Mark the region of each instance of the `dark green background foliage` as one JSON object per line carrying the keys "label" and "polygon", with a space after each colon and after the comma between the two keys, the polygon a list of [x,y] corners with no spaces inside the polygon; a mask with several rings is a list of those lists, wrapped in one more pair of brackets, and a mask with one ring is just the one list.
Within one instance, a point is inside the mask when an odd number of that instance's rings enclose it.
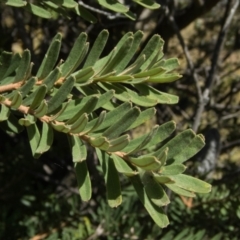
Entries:
{"label": "dark green background foliage", "polygon": [[[72,158],[79,158],[78,151],[74,153],[72,142],[76,140],[67,138],[64,129],[60,129],[55,126],[54,137],[49,150],[48,145],[43,145],[46,152],[42,155],[35,151],[33,144],[29,144],[29,130],[15,129],[4,121],[0,123],[0,211],[0,239],[64,239],[161,239],[165,240],[196,239],[239,239],[240,198],[239,187],[240,178],[239,117],[240,106],[239,83],[239,27],[240,15],[237,1],[214,0],[192,1],[183,0],[179,1],[122,1],[123,5],[113,1],[80,1],[64,0],[44,1],[0,0],[0,14],[1,18],[0,31],[0,54],[5,51],[23,54],[23,50],[28,49],[31,54],[32,75],[44,79],[56,66],[54,60],[48,70],[38,71],[54,36],[56,47],[60,52],[55,61],[64,59],[66,64],[60,67],[62,76],[72,76],[76,85],[71,93],[76,104],[80,102],[79,98],[85,98],[84,91],[101,89],[101,95],[111,89],[116,89],[116,85],[107,83],[116,79],[107,77],[103,80],[93,76],[94,85],[86,78],[84,84],[76,71],[87,66],[86,59],[79,65],[70,61],[80,57],[80,50],[67,62],[69,53],[76,43],[85,41],[77,39],[82,32],[87,32],[90,51],[99,34],[103,29],[107,29],[109,37],[100,57],[107,56],[126,33],[142,30],[145,34],[135,51],[130,64],[134,62],[141,51],[149,41],[159,49],[163,43],[160,37],[150,40],[154,34],[160,34],[165,41],[164,50],[165,59],[171,59],[164,67],[176,72],[168,72],[172,78],[149,78],[137,86],[140,76],[130,72],[131,78],[116,84],[137,95],[124,98],[124,91],[111,97],[112,92],[108,92],[111,105],[94,109],[93,104],[97,97],[91,98],[88,110],[82,110],[87,113],[90,121],[98,116],[104,109],[108,112],[125,102],[132,101],[134,106],[123,105],[138,116],[130,118],[130,125],[138,118],[139,110],[133,107],[138,105],[141,112],[150,109],[148,120],[137,129],[129,126],[117,132],[109,126],[92,133],[91,146],[86,145],[87,165],[92,187],[92,193],[79,191],[77,178]],[[169,147],[167,165],[176,167],[168,169],[161,166],[163,173],[170,170],[170,180],[182,184],[183,178],[179,180],[171,171],[184,171],[183,165],[173,165],[174,161],[188,161],[184,163],[187,167],[186,174],[204,180],[212,185],[212,191],[207,194],[198,194],[195,198],[181,197],[169,189],[170,185],[157,178],[172,203],[166,206],[167,200],[154,195],[155,186],[147,173],[157,171],[142,168],[139,162],[140,156],[162,148],[162,160],[167,153],[166,146]],[[94,139],[103,134],[107,139],[105,143],[113,140],[128,129],[132,140],[150,132],[155,124],[163,125],[168,140],[148,145],[131,155],[131,162],[122,168],[129,171],[124,175],[118,165],[119,175],[106,160],[115,162],[120,159],[109,158],[105,151],[111,152],[109,146],[96,151]],[[161,213],[166,213],[170,222],[167,228],[160,229],[158,225],[165,226],[167,220],[152,219],[149,214],[149,206],[155,206],[160,203],[162,208],[154,207]],[[11,110],[11,115],[18,119],[23,118],[19,123],[37,127],[41,133],[43,126],[39,119],[34,126],[33,119]],[[139,189],[141,180],[152,204],[141,204]],[[158,94],[153,101],[146,102],[136,96],[144,97],[144,89],[152,89]],[[205,136],[206,146],[194,157],[188,150],[193,139],[200,145],[191,152],[196,153],[203,145],[201,133]],[[112,185],[110,180],[118,181],[117,175],[121,186],[123,203],[116,208],[110,208],[119,204],[119,195],[115,196],[117,187]],[[56,94],[56,88],[46,96],[44,87],[41,88],[42,97],[48,100]],[[199,182],[200,187],[192,190],[205,192],[209,191],[209,186]],[[130,170],[140,171],[140,178],[129,177]],[[117,57],[115,66],[119,73],[127,67],[119,64]],[[69,120],[69,114],[65,113],[57,119],[62,122]],[[38,104],[36,100],[34,104],[23,99],[23,103],[35,109]],[[102,75],[111,72],[113,65],[102,71]],[[132,44],[125,42],[125,48],[120,49],[127,52]],[[67,94],[62,101],[64,106],[71,96]],[[50,108],[60,110],[53,100]],[[180,73],[183,77],[179,81],[168,83],[178,78]],[[116,174],[111,175],[108,170],[110,166]],[[62,34],[61,47],[59,39],[58,31]],[[174,128],[173,119],[176,123],[176,131],[171,135]],[[155,160],[149,160],[151,165],[158,164]],[[146,81],[150,82],[152,88],[144,85]],[[8,98],[11,91],[1,95]],[[132,147],[121,147],[129,152]],[[99,68],[99,64],[93,67],[94,71]],[[192,132],[187,128],[193,128],[197,135]],[[183,189],[190,188],[185,182]],[[76,64],[77,69],[68,70]],[[0,89],[7,81],[3,79]],[[92,76],[91,68],[86,70]],[[158,51],[159,61],[162,53]],[[180,67],[177,62],[176,57],[180,60]],[[22,74],[14,72],[11,76]],[[5,109],[1,105],[1,114]],[[151,109],[153,105],[157,114]],[[79,114],[83,119],[86,115]],[[181,150],[178,155],[178,145]],[[186,191],[188,197],[191,191]],[[88,62],[89,66],[95,65]]]}

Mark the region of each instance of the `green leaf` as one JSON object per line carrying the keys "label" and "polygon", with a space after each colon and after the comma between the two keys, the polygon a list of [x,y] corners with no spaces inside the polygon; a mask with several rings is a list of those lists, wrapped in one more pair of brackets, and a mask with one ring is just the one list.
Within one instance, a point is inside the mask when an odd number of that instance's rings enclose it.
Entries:
{"label": "green leaf", "polygon": [[211,191],[211,185],[203,181],[198,179],[191,176],[186,175],[182,174],[178,174],[180,175],[171,175],[171,177],[175,182],[175,183],[177,186],[189,191],[191,191],[199,193],[207,193]]}
{"label": "green leaf", "polygon": [[157,151],[160,151],[167,147],[169,148],[169,150],[167,160],[168,161],[175,157],[178,154],[185,148],[187,148],[187,147],[194,138],[196,136],[194,132],[190,129],[187,129],[176,136],[168,142],[161,148]]}
{"label": "green leaf", "polygon": [[114,139],[110,141],[109,142],[109,147],[107,151],[110,152],[116,152],[121,150],[128,145],[129,141],[129,135],[125,134],[127,135],[120,136],[119,138]]}
{"label": "green leaf", "polygon": [[141,178],[146,192],[150,200],[156,205],[160,207],[163,206],[167,205],[171,202],[170,201],[167,195],[159,183],[156,182],[153,177],[149,172],[145,172],[142,176]]}
{"label": "green leaf", "polygon": [[178,96],[173,95],[169,94],[159,91],[156,89],[148,85],[144,84],[138,84],[136,85],[135,86],[137,90],[138,90],[140,94],[149,98],[155,100],[159,103],[175,104],[178,103],[179,98],[178,97]]}
{"label": "green leaf", "polygon": [[140,69],[142,71],[146,70],[151,63],[154,58],[158,53],[160,48],[163,46],[164,42],[160,37],[159,35],[153,35],[153,36],[148,42],[144,49],[142,51],[137,59],[138,60],[141,56],[145,55],[146,59],[144,63],[143,64]]}
{"label": "green leaf", "polygon": [[193,193],[184,189],[180,188],[178,185],[170,183],[171,184],[165,184],[168,188],[177,194],[183,196],[190,197],[194,197],[197,196]]}
{"label": "green leaf", "polygon": [[80,16],[86,20],[91,23],[95,23],[97,22],[97,18],[93,15],[86,9],[83,7],[79,5],[76,7],[75,8],[76,14]]}
{"label": "green leaf", "polygon": [[[10,75],[15,71],[17,67],[19,67],[21,60],[21,55],[18,53],[14,54],[6,52],[3,52],[1,55],[0,76],[0,80],[1,80],[8,77]],[[9,64],[10,57],[11,55],[11,61]],[[12,82],[14,82],[14,78],[12,78]],[[4,85],[3,81],[2,80],[2,85]]]}
{"label": "green leaf", "polygon": [[64,0],[62,6],[68,8],[73,8],[77,6],[77,3],[73,0]]}
{"label": "green leaf", "polygon": [[82,114],[76,121],[76,122],[73,123],[70,128],[71,129],[70,132],[74,134],[78,134],[82,132],[82,130],[83,132],[88,122],[88,117],[86,113]]}
{"label": "green leaf", "polygon": [[15,91],[13,96],[10,98],[11,104],[11,108],[16,109],[18,109],[22,103],[22,96],[20,92],[19,91]]}
{"label": "green leaf", "polygon": [[[154,145],[158,144],[163,141],[172,134],[173,131],[175,130],[176,126],[175,122],[171,121],[166,123],[165,123],[160,126],[159,126],[157,131],[148,143],[144,148],[145,149],[149,147],[156,146]],[[122,150],[125,152],[129,152],[134,149],[135,149],[148,137],[149,133],[145,134],[140,137],[134,139],[130,141],[129,145],[124,149]]]}
{"label": "green leaf", "polygon": [[44,80],[42,83],[43,84],[47,86],[47,89],[48,91],[51,90],[54,85],[55,82],[60,78],[61,74],[61,73],[59,68],[55,68]]}
{"label": "green leaf", "polygon": [[170,164],[172,165],[168,165],[161,168],[160,173],[163,175],[176,175],[182,173],[186,170],[186,167],[182,164]]}
{"label": "green leaf", "polygon": [[95,138],[93,137],[89,139],[89,142],[93,147],[98,148],[99,148],[106,151],[109,147],[109,140],[108,142],[107,138],[103,137],[97,137]]}
{"label": "green leaf", "polygon": [[62,85],[53,97],[49,100],[48,105],[48,113],[50,113],[52,112],[60,106],[66,100],[68,95],[71,91],[73,87],[75,82],[74,78],[71,77],[67,79]]}
{"label": "green leaf", "polygon": [[29,50],[25,50],[23,53],[22,58],[20,62],[17,70],[16,73],[15,77],[14,82],[24,81],[28,77],[27,75],[30,65],[30,63],[31,55]]}
{"label": "green leaf", "polygon": [[122,4],[120,3],[118,2],[120,1],[114,0],[97,0],[100,5],[106,8],[116,12],[124,13],[128,12],[129,8],[128,8]]}
{"label": "green leaf", "polygon": [[32,77],[28,80],[27,80],[23,86],[19,88],[19,92],[20,92],[23,98],[30,92],[37,81],[37,78],[36,77]]}
{"label": "green leaf", "polygon": [[142,124],[151,119],[155,116],[156,111],[155,108],[149,108],[141,112],[138,118],[129,126],[127,130],[130,130],[136,127],[137,127]]}
{"label": "green leaf", "polygon": [[61,40],[62,36],[59,32],[54,38],[51,43],[46,54],[45,55],[44,59],[42,62],[36,75],[38,78],[39,79],[45,79],[46,76],[51,72],[57,61],[61,45]]}
{"label": "green leaf", "polygon": [[111,159],[107,153],[102,151],[98,149],[96,149],[96,152],[103,171],[105,181],[106,185],[107,195],[108,203],[110,207],[116,207],[120,205],[122,201],[121,189],[119,180],[118,173],[116,169],[114,164],[113,159]]}
{"label": "green leaf", "polygon": [[[93,96],[81,107],[80,105],[76,107],[79,108],[73,112],[73,110],[71,110],[74,114],[74,116],[70,118],[67,122],[67,124],[72,124],[76,122],[84,113],[91,113],[94,109],[97,103],[98,99],[98,97],[94,96]],[[67,107],[67,111],[66,109],[65,114],[67,114],[69,110],[68,109]]]}
{"label": "green leaf", "polygon": [[84,68],[80,70],[73,74],[71,75],[75,77],[76,81],[76,83],[83,83],[90,82],[90,81],[95,73],[92,67],[86,67],[88,68]]}
{"label": "green leaf", "polygon": [[[113,110],[107,113],[104,121],[98,128],[97,130],[100,131],[107,128],[108,127],[112,125],[131,109],[131,103],[127,102],[125,102]],[[87,128],[91,128],[95,125],[98,120],[99,119],[95,119],[91,121],[90,121],[87,127]]]}
{"label": "green leaf", "polygon": [[199,135],[201,134],[197,135],[192,139],[190,143],[187,147],[183,148],[181,152],[175,156],[174,156],[173,160],[174,164],[177,163],[182,163],[191,158],[192,157],[203,148],[205,144],[203,135]]}
{"label": "green leaf", "polygon": [[75,163],[85,161],[87,157],[87,151],[86,147],[78,136],[72,135],[68,135],[68,139],[71,149],[73,161]]}
{"label": "green leaf", "polygon": [[133,41],[131,47],[128,52],[122,59],[122,60],[119,65],[118,65],[116,69],[116,73],[122,75],[122,73],[121,73],[125,68],[131,60],[138,49],[144,34],[143,33],[142,31],[137,31],[133,36]]}
{"label": "green leaf", "polygon": [[43,8],[33,4],[29,3],[27,3],[27,5],[25,7],[26,10],[35,15],[40,17],[48,19],[52,17],[50,12],[49,12]]}
{"label": "green leaf", "polygon": [[179,67],[180,66],[179,62],[177,58],[169,58],[171,59],[163,60],[162,60],[155,64],[154,67],[156,64],[156,67],[162,67],[168,71],[168,72],[173,70]]}
{"label": "green leaf", "polygon": [[28,136],[30,145],[32,151],[32,155],[34,156],[38,146],[39,146],[40,138],[40,134],[36,124],[32,124],[28,126],[27,129]]}
{"label": "green leaf", "polygon": [[[123,151],[125,151],[129,154],[132,154],[138,151],[143,149],[151,140],[154,137],[158,130],[159,126],[157,124],[149,133],[142,138],[142,137],[137,138],[131,141],[131,145],[130,143]],[[133,145],[133,141],[135,141],[134,143]]]}
{"label": "green leaf", "polygon": [[163,74],[152,77],[151,76],[148,80],[148,82],[155,83],[167,83],[175,81],[182,77],[182,75],[175,73],[171,73],[167,74]]}
{"label": "green leaf", "polygon": [[102,52],[103,51],[108,39],[109,33],[107,30],[102,30],[96,39],[93,46],[92,45],[91,51],[90,51],[83,67],[84,68],[89,67],[94,65],[99,58]]}
{"label": "green leaf", "polygon": [[125,114],[115,123],[106,130],[104,131],[102,135],[108,138],[108,139],[112,139],[117,137],[122,133],[127,130],[130,125],[137,119],[140,114],[140,112],[139,108],[135,107],[134,107]]}
{"label": "green leaf", "polygon": [[8,1],[4,4],[11,6],[18,7],[22,7],[26,5],[28,3],[26,1],[18,0],[6,0]]}
{"label": "green leaf", "polygon": [[131,48],[133,41],[133,37],[129,37],[119,49],[116,46],[115,50],[116,49],[115,55],[106,65],[101,72],[101,75],[103,75],[107,73],[114,71],[112,70],[116,71],[118,70],[118,68],[119,64],[121,69],[121,63],[124,59],[127,54]]}
{"label": "green leaf", "polygon": [[158,103],[156,102],[158,101],[147,98],[148,97],[138,95],[137,93],[122,85],[117,83],[113,84],[105,83],[98,83],[99,86],[106,91],[111,90],[115,90],[115,97],[121,101],[125,101],[123,102],[129,101],[127,102],[131,101],[137,105],[145,107],[149,107],[154,106]]}
{"label": "green leaf", "polygon": [[63,123],[61,123],[51,122],[51,126],[57,131],[65,133],[69,133],[70,129],[70,126],[66,125]]}
{"label": "green leaf", "polygon": [[162,68],[158,67],[160,68],[155,68],[145,71],[138,73],[133,75],[134,78],[141,78],[148,77],[152,77],[159,74],[166,72],[166,69]]}
{"label": "green leaf", "polygon": [[174,181],[171,177],[171,176],[162,175],[155,173],[153,173],[153,176],[156,181],[161,184],[168,184],[172,183],[170,184],[174,183]]}
{"label": "green leaf", "polygon": [[83,134],[90,133],[88,132],[93,132],[99,129],[99,128],[103,123],[106,117],[106,111],[102,111],[97,118],[98,119],[93,119],[97,121],[94,122],[94,124],[91,124],[87,125]]}
{"label": "green leaf", "polygon": [[136,166],[148,171],[157,171],[161,166],[161,162],[158,161],[156,157],[152,156],[142,156],[137,158],[131,157],[129,157],[129,161],[135,165]]}
{"label": "green leaf", "polygon": [[87,152],[86,147],[82,142],[79,137],[75,136],[68,136],[68,139],[72,150],[72,154],[73,160],[76,173],[78,186],[80,195],[83,201],[88,201],[91,197],[92,192],[91,187],[91,182],[86,162]]}
{"label": "green leaf", "polygon": [[8,52],[5,52],[5,51],[1,53],[0,58],[0,80],[2,80],[9,67],[10,65],[11,67],[11,62],[14,55],[12,53]]}
{"label": "green leaf", "polygon": [[161,165],[161,162],[158,161],[156,157],[152,156],[141,156],[137,158],[131,157],[128,158],[130,162],[134,164],[135,166],[140,167],[140,168],[148,171],[152,171],[160,169]]}
{"label": "green leaf", "polygon": [[146,57],[147,56],[143,55],[139,58],[132,64],[120,73],[119,75],[128,74],[133,74],[140,71],[140,68],[145,61]]}
{"label": "green leaf", "polygon": [[40,104],[38,108],[34,111],[34,116],[38,117],[39,118],[43,117],[45,114],[46,116],[46,114],[48,110],[48,106],[46,100],[43,100]]}
{"label": "green leaf", "polygon": [[0,116],[0,122],[4,121],[8,119],[11,111],[10,112],[10,108],[9,108],[3,104],[1,105]]}
{"label": "green leaf", "polygon": [[30,106],[30,110],[35,110],[41,103],[45,97],[47,90],[47,89],[46,85],[42,85],[38,87],[36,91],[36,93],[32,102]]}
{"label": "green leaf", "polygon": [[89,174],[87,167],[86,161],[81,161],[83,162],[78,162],[74,165],[76,173],[77,180],[79,192],[80,195],[82,200],[85,201],[89,201],[91,198],[92,193],[91,182]]}
{"label": "green leaf", "polygon": [[114,161],[115,166],[118,172],[123,174],[129,177],[133,176],[138,174],[138,172],[136,168],[135,168],[131,165],[130,165],[124,160],[120,157],[114,154],[112,154],[111,157]]}
{"label": "green leaf", "polygon": [[85,33],[81,33],[75,42],[73,47],[70,52],[68,57],[64,64],[61,65],[60,68],[61,71],[63,76],[66,77],[74,71],[79,65],[82,59],[82,55],[84,52],[84,50],[86,47],[87,34]]}
{"label": "green leaf", "polygon": [[10,114],[10,115],[6,121],[0,122],[0,123],[1,128],[5,131],[8,131],[18,134],[23,131],[24,128],[20,125],[19,126],[18,119],[12,114]]}
{"label": "green leaf", "polygon": [[166,215],[160,207],[156,205],[151,202],[147,195],[144,187],[140,180],[139,176],[134,176],[129,178],[131,181],[142,203],[152,218],[157,225],[162,228],[166,227],[169,223],[169,221]]}
{"label": "green leaf", "polygon": [[143,6],[144,7],[152,10],[157,9],[161,6],[155,2],[151,0],[132,0],[135,2]]}
{"label": "green leaf", "polygon": [[35,157],[38,157],[39,154],[39,157],[42,153],[47,152],[50,148],[53,142],[53,130],[48,123],[43,122],[41,136],[39,144],[35,152]]}

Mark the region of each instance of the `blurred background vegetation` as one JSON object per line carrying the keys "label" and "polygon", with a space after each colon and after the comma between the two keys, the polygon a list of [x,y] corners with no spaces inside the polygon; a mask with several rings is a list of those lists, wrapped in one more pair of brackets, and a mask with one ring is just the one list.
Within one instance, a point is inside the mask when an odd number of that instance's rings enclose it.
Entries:
{"label": "blurred background vegetation", "polygon": [[10,240],[17,239],[25,240],[56,239],[71,240],[94,239],[161,239],[165,240],[178,239],[240,239],[240,128],[240,11],[237,0],[158,0],[162,7],[158,10],[152,11],[144,9],[132,1],[123,0],[137,16],[137,21],[132,21],[112,12],[111,17],[92,0],[87,3],[97,10],[93,13],[99,20],[94,24],[85,21],[75,14],[69,13],[68,17],[59,15],[50,20],[39,18],[19,8],[12,8],[0,3],[0,51],[22,52],[26,48],[31,50],[34,69],[38,68],[52,39],[57,32],[61,32],[63,36],[63,45],[60,58],[65,59],[80,32],[88,32],[90,44],[102,29],[108,29],[110,36],[106,50],[111,50],[122,35],[129,31],[144,30],[146,42],[153,34],[160,34],[165,41],[165,57],[178,57],[181,64],[179,71],[184,77],[175,83],[157,86],[157,88],[178,95],[180,99],[179,104],[171,106],[162,105],[158,106],[156,119],[142,126],[140,132],[147,131],[152,124],[156,123],[160,124],[173,119],[177,124],[178,131],[191,127],[197,132],[205,134],[206,146],[198,155],[187,163],[189,173],[206,180],[213,185],[212,193],[205,195],[200,195],[195,199],[181,198],[170,193],[172,203],[164,209],[170,218],[170,225],[165,229],[159,229],[152,221],[135,195],[132,186],[122,177],[123,195],[123,204],[116,209],[111,209],[105,200],[105,190],[101,173],[98,169],[97,158],[89,148],[88,162],[93,186],[93,197],[89,203],[81,202],[78,192],[67,140],[59,133],[52,149],[37,160],[32,158],[26,132],[19,135],[0,133],[0,239]]}

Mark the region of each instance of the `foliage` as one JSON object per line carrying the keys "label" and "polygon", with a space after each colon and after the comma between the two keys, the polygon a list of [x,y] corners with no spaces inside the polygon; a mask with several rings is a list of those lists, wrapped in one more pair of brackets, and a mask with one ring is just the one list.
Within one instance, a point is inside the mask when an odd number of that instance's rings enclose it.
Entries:
{"label": "foliage", "polygon": [[[73,12],[78,15],[90,22],[95,23],[97,20],[95,16],[91,12],[91,10],[94,11],[94,8],[80,1],[77,2],[73,0],[58,0],[46,1],[48,0],[33,1],[29,2],[24,0],[0,0],[9,6],[16,7],[21,7],[33,14],[40,17],[49,19],[59,14],[59,13],[65,16],[69,16],[69,12]],[[121,3],[117,0],[105,1],[107,0],[96,0],[98,8],[101,6],[109,10],[119,13],[128,18],[135,20],[135,16],[129,9],[129,7]],[[161,6],[152,0],[132,0],[132,2],[140,5],[147,8],[152,9],[156,9]]]}
{"label": "foliage", "polygon": [[[68,137],[76,172],[80,195],[83,201],[88,201],[91,197],[91,183],[86,163],[87,152],[86,143],[95,148],[102,168],[106,184],[108,203],[111,207],[116,207],[122,202],[122,198],[118,172],[123,174],[130,179],[140,199],[149,213],[157,224],[162,227],[168,225],[168,219],[160,208],[170,202],[161,185],[165,185],[173,191],[184,196],[194,196],[193,192],[205,193],[210,191],[210,185],[194,178],[182,174],[186,168],[181,164],[198,152],[204,144],[202,135],[196,135],[188,129],[167,142],[162,142],[169,137],[175,128],[175,123],[171,121],[160,126],[155,126],[151,132],[135,139],[130,140],[130,135],[124,133],[140,125],[155,114],[154,108],[149,108],[159,103],[176,103],[177,97],[168,94],[157,90],[146,83],[162,83],[174,81],[181,76],[171,71],[178,65],[177,59],[162,60],[162,48],[163,42],[157,34],[153,37],[132,64],[128,65],[136,51],[143,36],[142,32],[125,34],[114,49],[105,57],[98,59],[107,41],[108,32],[104,30],[98,36],[81,69],[77,70],[87,54],[89,44],[86,41],[86,34],[80,34],[65,62],[61,62],[55,67],[60,47],[61,35],[57,35],[53,40],[35,77],[31,73],[30,52],[26,49],[22,55],[5,52],[1,53],[1,128],[5,131],[19,133],[26,127],[33,156],[37,158],[43,153],[49,150],[53,142],[54,134],[53,130],[65,133]],[[104,110],[98,116],[96,112],[101,106]],[[148,108],[142,111],[132,104]],[[135,87],[140,94],[129,88],[129,86]],[[158,149],[153,149],[154,145],[158,145]],[[146,152],[151,147],[152,151]]]}
{"label": "foliage", "polygon": [[[88,201],[91,197],[91,182],[86,163],[87,152],[86,143],[95,148],[102,168],[106,184],[108,203],[111,207],[116,207],[122,202],[122,198],[118,172],[122,173],[130,179],[140,199],[149,213],[157,224],[162,227],[168,226],[168,220],[161,207],[170,202],[162,186],[166,186],[176,193],[186,196],[194,196],[193,192],[210,192],[210,185],[182,173],[186,169],[182,163],[198,152],[203,146],[203,136],[194,134],[191,130],[186,130],[171,140],[163,142],[175,130],[175,123],[169,122],[161,126],[155,126],[151,132],[135,139],[130,140],[130,135],[124,133],[140,125],[155,114],[154,108],[149,108],[159,103],[177,103],[177,97],[157,90],[146,83],[162,83],[176,81],[181,75],[172,72],[178,65],[177,59],[162,60],[162,51],[163,41],[159,36],[155,35],[131,64],[129,64],[139,46],[143,33],[139,31],[134,34],[130,33],[125,34],[114,49],[106,56],[99,59],[108,39],[108,32],[104,30],[100,33],[87,57],[89,45],[86,34],[80,34],[65,62],[57,63],[61,42],[61,35],[56,35],[51,44],[40,67],[34,77],[31,72],[32,64],[29,50],[25,50],[22,55],[5,52],[1,54],[1,67],[0,71],[1,79],[1,128],[7,132],[19,133],[26,127],[33,156],[37,158],[43,153],[49,150],[53,142],[54,130],[65,133],[68,137],[77,177],[80,195],[83,201]],[[104,110],[98,116],[96,112],[101,106]],[[142,111],[132,104],[148,108]],[[158,145],[158,149],[153,149],[154,145]],[[129,86],[133,87],[137,90],[132,90]],[[151,152],[147,151],[151,146]]]}
{"label": "foliage", "polygon": [[[18,134],[1,131],[0,180],[2,184],[0,200],[1,223],[0,238],[7,239],[28,239],[43,236],[50,239],[86,238],[93,239],[198,239],[238,239],[239,233],[239,194],[239,96],[239,65],[238,61],[239,49],[239,14],[235,15],[232,21],[223,18],[232,14],[231,8],[237,0],[225,1],[201,1],[203,7],[214,2],[220,2],[210,13],[202,16],[186,28],[181,24],[194,18],[196,14],[191,8],[200,1],[175,1],[161,1],[163,7],[156,11],[148,11],[132,1],[120,1],[137,14],[137,22],[132,22],[121,14],[108,12],[95,1],[84,1],[94,7],[99,22],[93,25],[82,19],[70,9],[65,8],[63,13],[52,13],[53,20],[40,19],[19,8],[1,7],[2,23],[0,30],[3,34],[0,42],[1,48],[9,51],[17,45],[21,51],[29,47],[34,65],[31,75],[36,76],[43,57],[56,31],[61,31],[63,40],[60,53],[57,59],[58,67],[62,64],[60,58],[66,59],[79,32],[87,31],[90,51],[97,36],[103,27],[109,30],[109,38],[99,58],[109,55],[121,37],[129,31],[144,29],[145,34],[127,67],[133,64],[153,34],[157,33],[165,39],[164,50],[166,59],[177,55],[182,65],[176,70],[183,75],[182,80],[169,83],[148,83],[132,84],[120,82],[111,85],[122,86],[141,97],[146,95],[140,93],[138,86],[145,88],[147,84],[157,91],[175,97],[175,104],[171,105],[165,103],[148,106],[143,106],[132,101],[132,94],[123,95],[131,101],[131,109],[137,107],[143,112],[153,107],[157,113],[138,127],[126,131],[118,136],[129,135],[129,141],[134,141],[153,129],[156,122],[160,129],[164,124],[176,122],[176,132],[178,133],[190,127],[203,134],[206,140],[206,144],[203,150],[184,164],[187,168],[185,174],[199,177],[211,183],[213,188],[210,194],[197,194],[196,198],[180,197],[169,189],[167,184],[161,184],[171,203],[161,207],[170,220],[170,227],[161,229],[153,222],[139,201],[129,176],[121,173],[118,175],[121,188],[122,204],[112,209],[105,200],[105,181],[108,171],[103,172],[104,165],[100,163],[94,149],[88,141],[82,140],[87,150],[86,162],[91,180],[92,196],[89,201],[82,201],[79,195],[70,151],[67,134],[53,129],[54,135],[52,147],[35,161],[31,161],[31,151],[26,130]],[[88,114],[88,123],[99,117],[102,111],[106,111],[106,115],[119,106],[125,107],[128,101],[119,97],[116,90],[109,101],[110,106],[102,106]],[[178,136],[172,133],[164,141],[134,153],[131,157],[136,158],[153,153]],[[81,100],[89,95],[74,87],[62,104],[63,108],[68,101],[70,106],[72,100]],[[108,91],[98,81],[87,83],[93,94],[99,98]],[[224,26],[224,22],[232,22],[220,50],[216,48],[221,29],[228,29]],[[204,106],[201,98],[207,86],[209,75],[213,76],[212,85]],[[138,167],[127,162],[128,166],[138,169],[142,184],[148,179]],[[47,93],[46,104],[60,88],[61,84],[53,86],[54,92]],[[17,120],[25,118],[20,111],[10,110]],[[88,53],[82,63],[69,76],[84,68]],[[35,122],[41,135],[43,124],[39,117]],[[205,174],[204,166],[209,166],[211,172]],[[196,119],[200,119],[198,129],[194,124]],[[203,106],[203,113],[197,116],[197,112]],[[194,7],[198,14],[202,9]],[[71,181],[66,180],[66,175],[71,177]],[[211,74],[211,68],[216,68],[215,72]],[[39,85],[34,87],[28,95],[34,91]],[[39,0],[30,2],[38,5]],[[118,114],[114,123],[121,118]],[[96,85],[99,92],[94,93]],[[213,164],[208,165],[210,157]],[[169,41],[171,34],[176,35]],[[8,95],[10,90],[1,94]],[[102,130],[95,132],[100,135]],[[231,14],[226,15],[227,9]],[[216,20],[216,16],[223,16]],[[218,61],[213,60],[214,56]],[[98,151],[98,155],[103,153]],[[151,202],[156,202],[154,198]]]}

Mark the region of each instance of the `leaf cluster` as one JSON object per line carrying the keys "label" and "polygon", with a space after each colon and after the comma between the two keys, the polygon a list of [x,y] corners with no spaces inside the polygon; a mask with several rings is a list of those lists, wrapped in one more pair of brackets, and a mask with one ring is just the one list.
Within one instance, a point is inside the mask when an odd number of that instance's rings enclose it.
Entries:
{"label": "leaf cluster", "polygon": [[[97,22],[96,17],[92,13],[92,11],[97,11],[97,10],[81,1],[67,0],[47,0],[31,1],[31,2],[23,0],[1,0],[0,2],[2,2],[9,6],[16,7],[20,7],[33,14],[42,18],[46,18],[48,19],[52,18],[56,15],[60,14],[64,16],[68,16],[72,12],[86,20],[93,23]],[[129,6],[126,5],[117,0],[110,0],[112,1],[104,0],[96,0],[97,7],[99,8],[101,7],[111,11],[115,12],[133,20],[135,20],[135,15],[130,11]],[[132,0],[133,3],[138,4],[146,8],[154,10],[161,6],[153,0]]]}
{"label": "leaf cluster", "polygon": [[167,188],[178,194],[189,197],[194,197],[195,193],[206,193],[210,191],[210,185],[193,177],[183,174],[186,168],[183,163],[197,153],[204,145],[203,135],[196,135],[190,128],[171,138],[176,126],[172,120],[160,126],[156,125],[150,132],[134,139],[130,137],[129,131],[133,129],[155,116],[154,106],[159,103],[172,104],[177,103],[178,97],[158,90],[149,84],[173,82],[181,77],[173,71],[179,64],[176,58],[164,60],[162,50],[164,41],[157,35],[153,36],[142,51],[138,52],[143,35],[141,31],[125,34],[112,51],[106,56],[101,56],[108,39],[108,32],[104,29],[97,37],[89,52],[89,44],[85,33],[80,34],[65,61],[57,60],[61,45],[61,34],[56,34],[36,74],[32,73],[31,55],[29,50],[25,50],[22,55],[3,52],[0,57],[0,127],[7,132],[19,133],[26,128],[33,156],[37,158],[42,154],[50,149],[54,138],[54,131],[64,133],[68,139],[76,172],[80,196],[83,201],[87,201],[91,198],[92,190],[90,177],[86,162],[88,145],[93,147],[96,151],[103,173],[105,181],[109,206],[116,207],[122,203],[122,196],[118,172],[127,177],[133,185],[142,203],[155,222],[161,227],[168,226],[168,218],[161,208],[171,202],[165,190]]}

